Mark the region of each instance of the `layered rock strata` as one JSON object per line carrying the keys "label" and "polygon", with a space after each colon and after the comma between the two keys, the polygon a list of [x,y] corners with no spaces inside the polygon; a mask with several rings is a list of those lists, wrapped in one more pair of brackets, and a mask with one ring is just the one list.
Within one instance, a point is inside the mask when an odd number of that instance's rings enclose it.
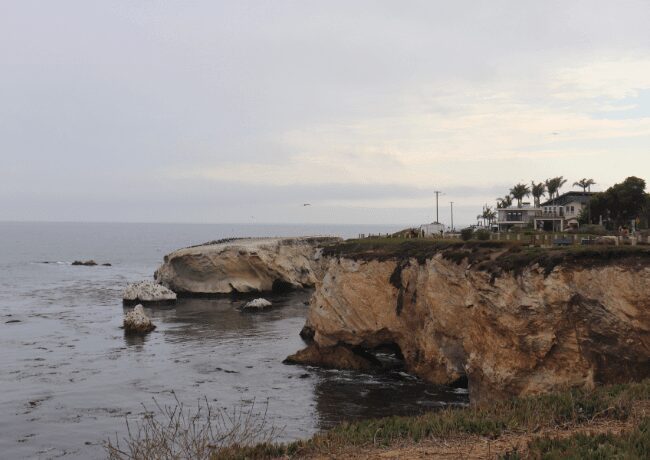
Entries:
{"label": "layered rock strata", "polygon": [[[497,398],[554,391],[567,386],[588,387],[601,383],[613,383],[650,377],[650,258],[648,254],[611,257],[604,253],[601,260],[586,259],[579,263],[565,263],[556,258],[553,264],[532,263],[515,269],[492,272],[484,267],[505,256],[496,250],[485,255],[482,270],[457,252],[439,252],[423,257],[377,257],[367,254],[362,257],[330,256],[312,299],[306,330],[312,343],[308,348],[288,358],[292,362],[336,367],[363,368],[368,364],[351,358],[349,351],[356,349],[370,350],[381,345],[397,345],[409,371],[433,383],[448,384],[467,379],[472,401],[478,403]],[[346,349],[337,363],[335,350]]]}
{"label": "layered rock strata", "polygon": [[276,291],[315,286],[321,262],[320,251],[321,246],[340,240],[338,238],[320,237],[303,237],[301,238],[265,238],[233,240],[197,246],[174,251],[165,257],[163,265],[155,272],[155,281],[180,294],[219,294]]}

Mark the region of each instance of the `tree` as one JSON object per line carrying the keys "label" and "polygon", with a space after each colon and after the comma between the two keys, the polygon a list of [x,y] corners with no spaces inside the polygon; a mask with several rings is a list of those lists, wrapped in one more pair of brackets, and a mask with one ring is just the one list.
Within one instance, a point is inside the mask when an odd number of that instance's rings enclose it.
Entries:
{"label": "tree", "polygon": [[515,185],[510,191],[510,195],[517,200],[518,207],[521,207],[523,198],[530,195],[530,191],[529,187],[525,184],[520,184]]}
{"label": "tree", "polygon": [[643,179],[632,176],[627,178],[621,184],[616,184],[608,189],[604,192],[594,194],[590,202],[592,221],[597,220],[601,217],[615,227],[623,225],[627,225],[634,219],[642,217],[644,211],[650,204],[650,198],[645,192],[646,183]]}
{"label": "tree", "polygon": [[554,178],[548,179],[545,182],[549,194],[549,198],[551,199],[559,197],[559,191],[563,185],[568,181],[562,177],[564,176],[559,176]]}
{"label": "tree", "polygon": [[590,193],[590,189],[591,185],[595,185],[596,184],[594,180],[592,179],[590,179],[584,178],[576,182],[574,182],[573,186],[582,188],[584,194],[588,189]]}
{"label": "tree", "polygon": [[545,195],[546,191],[546,185],[544,182],[536,183],[533,181],[531,184],[531,193],[534,198],[534,204],[536,208],[540,206],[541,197]]}
{"label": "tree", "polygon": [[483,209],[483,212],[481,216],[485,223],[486,220],[488,225],[491,225],[494,220],[496,219],[497,215],[497,214],[490,206],[486,205],[485,205]]}
{"label": "tree", "polygon": [[505,195],[505,196],[501,198],[497,198],[497,208],[501,209],[506,208],[507,208],[512,205],[512,196],[510,195]]}
{"label": "tree", "polygon": [[553,199],[558,189],[558,186],[555,180],[556,179],[546,179],[545,182],[546,187],[549,197],[549,199]]}

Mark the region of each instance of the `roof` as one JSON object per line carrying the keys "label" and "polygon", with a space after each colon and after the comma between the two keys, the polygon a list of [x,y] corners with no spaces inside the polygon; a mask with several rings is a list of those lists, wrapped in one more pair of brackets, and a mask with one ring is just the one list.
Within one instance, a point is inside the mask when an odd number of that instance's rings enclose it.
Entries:
{"label": "roof", "polygon": [[571,191],[563,194],[558,197],[541,204],[541,206],[562,206],[574,202],[578,202],[582,204],[585,204],[590,201],[591,197],[596,193],[590,192]]}

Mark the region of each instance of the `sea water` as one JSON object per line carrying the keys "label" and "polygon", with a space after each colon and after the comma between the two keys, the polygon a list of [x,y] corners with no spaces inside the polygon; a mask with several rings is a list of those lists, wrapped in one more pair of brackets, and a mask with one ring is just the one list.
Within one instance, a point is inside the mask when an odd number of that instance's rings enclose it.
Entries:
{"label": "sea water", "polygon": [[[360,233],[384,233],[399,229],[389,226],[226,225],[78,223],[0,223],[0,458],[105,458],[103,442],[109,438],[125,436],[127,416],[132,422],[157,404],[173,404],[176,397],[189,406],[204,398],[215,407],[226,409],[252,404],[265,405],[269,422],[282,430],[280,441],[304,438],[343,421],[398,414],[414,414],[451,404],[466,404],[467,392],[427,384],[403,372],[379,374],[329,370],[281,364],[285,357],[305,346],[298,334],[305,321],[311,292],[303,291],[271,296],[275,308],[254,314],[239,311],[242,301],[230,298],[182,298],[173,307],[145,309],[158,328],[144,338],[127,338],[120,328],[124,312],[120,295],[127,283],[151,278],[164,255],[178,248],[226,237],[324,235],[355,237]],[[101,264],[93,267],[71,265],[72,261],[92,259]]]}

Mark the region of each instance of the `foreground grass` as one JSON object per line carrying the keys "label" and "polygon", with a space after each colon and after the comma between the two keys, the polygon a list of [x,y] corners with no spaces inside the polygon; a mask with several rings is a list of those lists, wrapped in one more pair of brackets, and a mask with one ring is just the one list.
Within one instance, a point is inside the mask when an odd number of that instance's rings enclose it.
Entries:
{"label": "foreground grass", "polygon": [[562,439],[555,437],[545,436],[534,440],[529,443],[525,454],[515,451],[505,454],[502,458],[506,460],[513,460],[523,458],[556,460],[565,459],[645,459],[650,458],[650,417],[644,417],[640,423],[629,432],[616,435],[609,433],[593,435],[578,433],[570,437]]}
{"label": "foreground grass", "polygon": [[[506,433],[529,433],[544,429],[565,429],[600,420],[627,420],[632,412],[632,407],[642,401],[650,401],[650,380],[639,383],[600,387],[593,391],[573,390],[555,394],[515,399],[486,406],[444,410],[413,417],[392,417],[343,424],[327,432],[319,434],[308,440],[284,444],[265,443],[254,446],[232,446],[214,451],[212,459],[256,459],[280,457],[303,457],[323,455],[345,449],[388,446],[406,442],[417,443],[423,440],[453,438],[465,435],[474,435],[495,438]],[[555,452],[573,452],[580,458],[580,453],[594,446],[587,438],[576,437],[565,441],[542,440],[530,447],[540,458],[554,458]],[[622,452],[629,451],[632,459],[633,449],[647,449],[648,423],[644,422],[629,438],[621,437],[602,438],[608,443],[607,449],[617,449]],[[510,458],[519,458],[515,451]],[[558,454],[560,458],[568,458]]]}

